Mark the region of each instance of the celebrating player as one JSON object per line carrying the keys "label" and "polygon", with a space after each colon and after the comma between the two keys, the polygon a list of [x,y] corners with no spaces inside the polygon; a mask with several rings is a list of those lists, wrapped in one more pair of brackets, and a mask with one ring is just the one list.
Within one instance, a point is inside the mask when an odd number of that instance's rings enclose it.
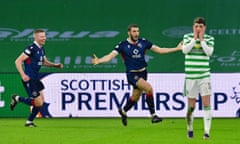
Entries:
{"label": "celebrating player", "polygon": [[208,139],[211,125],[211,120],[212,116],[211,114],[210,99],[211,91],[210,74],[210,70],[209,61],[214,49],[214,39],[212,36],[205,34],[206,26],[205,18],[200,17],[194,18],[193,27],[193,33],[185,34],[183,42],[183,52],[185,55],[185,82],[184,95],[188,97],[188,108],[186,116],[188,135],[189,138],[193,138],[194,135],[193,130],[193,117],[194,119],[193,113],[195,108],[196,100],[200,93],[204,109],[204,139]]}
{"label": "celebrating player", "polygon": [[[45,44],[46,39],[46,35],[44,30],[38,29],[34,31],[34,42],[24,50],[22,54],[15,60],[16,67],[22,79],[22,82],[27,92],[29,97],[28,98],[15,95],[12,96],[12,100],[10,106],[11,110],[14,110],[15,107],[18,102],[21,102],[28,105],[33,106],[32,111],[25,124],[26,127],[36,127],[36,126],[33,122],[34,119],[42,106],[44,102],[44,96],[43,92],[44,86],[40,79],[39,75],[39,71],[42,65],[50,67],[63,68],[63,66],[60,62],[56,64],[51,62],[46,58],[44,49],[43,45]],[[22,63],[24,63],[24,71],[23,68]]]}
{"label": "celebrating player", "polygon": [[119,54],[121,54],[123,58],[126,69],[126,73],[128,82],[133,86],[132,96],[129,98],[125,106],[124,107],[119,109],[119,114],[121,115],[122,123],[125,127],[127,124],[127,113],[139,99],[143,92],[143,90],[146,94],[146,101],[149,108],[152,119],[152,123],[157,123],[162,121],[162,118],[158,117],[155,112],[154,100],[153,95],[153,89],[150,83],[147,82],[147,64],[145,60],[145,51],[149,49],[150,50],[156,53],[161,54],[169,53],[181,50],[182,48],[181,42],[176,48],[161,48],[153,44],[149,41],[145,39],[141,38],[139,38],[139,29],[138,25],[134,24],[132,24],[128,26],[128,38],[117,45],[113,51],[106,55],[101,58],[98,58],[95,54],[92,60],[92,62],[94,65],[102,63],[105,63],[111,60]]}

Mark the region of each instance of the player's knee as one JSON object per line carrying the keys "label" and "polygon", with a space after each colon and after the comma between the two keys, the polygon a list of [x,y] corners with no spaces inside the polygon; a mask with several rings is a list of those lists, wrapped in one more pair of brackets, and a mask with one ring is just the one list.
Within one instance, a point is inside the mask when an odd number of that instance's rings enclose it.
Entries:
{"label": "player's knee", "polygon": [[147,94],[153,94],[153,88],[151,86],[147,88],[146,91]]}

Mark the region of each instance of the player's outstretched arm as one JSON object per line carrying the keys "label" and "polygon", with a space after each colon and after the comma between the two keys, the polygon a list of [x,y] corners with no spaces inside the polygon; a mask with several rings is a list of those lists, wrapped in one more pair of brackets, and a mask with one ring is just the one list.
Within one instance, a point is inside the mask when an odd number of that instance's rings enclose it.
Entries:
{"label": "player's outstretched arm", "polygon": [[63,68],[63,64],[61,63],[54,63],[49,61],[46,57],[45,55],[44,58],[43,65],[49,67]]}
{"label": "player's outstretched arm", "polygon": [[101,58],[99,58],[94,54],[91,62],[92,62],[93,65],[97,65],[97,64],[109,62],[111,60],[118,55],[117,54],[115,51],[112,51],[112,52],[106,55]]}
{"label": "player's outstretched arm", "polygon": [[178,51],[181,51],[182,49],[182,42],[181,42],[176,46],[178,47],[172,48],[162,48],[158,46],[154,45],[152,46],[151,51],[152,51],[159,54],[163,54],[170,53]]}

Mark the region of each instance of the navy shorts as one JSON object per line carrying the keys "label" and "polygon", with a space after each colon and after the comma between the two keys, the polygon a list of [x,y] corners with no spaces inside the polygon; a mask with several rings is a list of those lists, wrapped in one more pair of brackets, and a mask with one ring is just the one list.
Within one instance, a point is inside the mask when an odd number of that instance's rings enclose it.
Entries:
{"label": "navy shorts", "polygon": [[136,84],[139,79],[142,78],[145,80],[147,80],[147,70],[145,70],[141,72],[128,72],[127,74],[127,78],[128,82],[132,85],[134,89],[137,89],[137,85]]}
{"label": "navy shorts", "polygon": [[39,96],[40,95],[40,91],[44,89],[44,85],[43,84],[40,80],[36,80],[30,79],[30,80],[26,82],[22,81],[23,84],[27,92],[29,97],[35,98]]}

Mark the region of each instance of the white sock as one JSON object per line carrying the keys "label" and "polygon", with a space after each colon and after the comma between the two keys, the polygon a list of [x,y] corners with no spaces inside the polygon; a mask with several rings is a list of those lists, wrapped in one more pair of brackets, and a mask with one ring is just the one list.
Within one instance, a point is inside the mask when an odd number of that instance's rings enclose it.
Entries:
{"label": "white sock", "polygon": [[151,117],[157,116],[157,114],[155,113],[150,115],[152,116]]}
{"label": "white sock", "polygon": [[187,130],[189,131],[193,131],[193,125],[194,117],[193,112],[190,117],[190,121],[187,120]]}
{"label": "white sock", "polygon": [[21,96],[16,96],[15,99],[18,103],[19,101],[19,97]]}
{"label": "white sock", "polygon": [[28,120],[27,119],[26,124],[32,123],[34,122]]}
{"label": "white sock", "polygon": [[211,111],[210,109],[204,109],[204,131],[207,135],[208,134],[210,133],[211,125],[212,116]]}
{"label": "white sock", "polygon": [[123,114],[127,115],[125,114],[127,114],[123,108],[122,110]]}

